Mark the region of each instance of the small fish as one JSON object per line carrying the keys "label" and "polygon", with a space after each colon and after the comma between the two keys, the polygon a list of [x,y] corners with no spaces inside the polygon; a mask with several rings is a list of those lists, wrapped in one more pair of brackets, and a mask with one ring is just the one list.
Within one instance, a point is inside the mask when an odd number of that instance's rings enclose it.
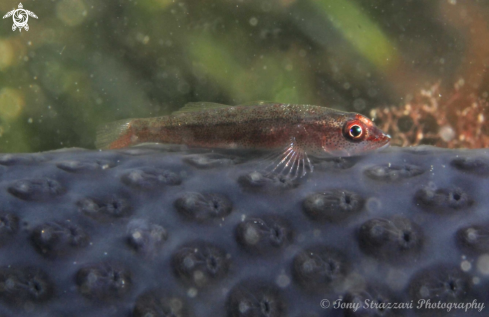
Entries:
{"label": "small fish", "polygon": [[212,103],[202,102],[188,104],[180,110],[168,116],[152,118],[129,119],[106,124],[99,128],[96,141],[97,148],[106,149],[116,149],[147,142],[169,143],[214,148],[279,149],[280,153],[273,166],[273,172],[284,173],[294,178],[305,175],[308,168],[312,173],[313,167],[308,155],[321,156],[325,153],[336,156],[351,156],[386,147],[390,144],[390,137],[375,126],[372,121],[360,114],[345,112],[318,106],[274,103],[257,103],[250,105],[230,106]]}

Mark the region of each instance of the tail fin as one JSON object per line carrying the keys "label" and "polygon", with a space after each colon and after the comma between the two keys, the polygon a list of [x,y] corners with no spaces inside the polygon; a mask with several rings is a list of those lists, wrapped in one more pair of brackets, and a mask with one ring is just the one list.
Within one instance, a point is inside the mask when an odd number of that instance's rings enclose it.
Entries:
{"label": "tail fin", "polygon": [[96,135],[96,139],[95,144],[96,148],[101,149],[114,149],[126,147],[132,144],[131,139],[132,134],[130,130],[130,124],[133,119],[126,119],[104,124],[98,127]]}

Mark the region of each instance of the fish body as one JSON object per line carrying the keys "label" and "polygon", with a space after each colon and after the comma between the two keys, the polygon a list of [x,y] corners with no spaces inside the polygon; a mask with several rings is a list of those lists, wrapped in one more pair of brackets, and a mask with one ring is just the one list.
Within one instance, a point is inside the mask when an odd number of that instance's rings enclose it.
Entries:
{"label": "fish body", "polygon": [[180,111],[172,115],[154,118],[130,119],[104,125],[99,130],[96,144],[98,148],[116,149],[147,142],[169,143],[203,147],[220,148],[280,149],[283,157],[283,164],[288,164],[287,167],[302,160],[305,168],[305,162],[310,162],[307,153],[318,155],[326,153],[338,156],[347,156],[359,154],[387,146],[391,138],[374,125],[372,121],[360,114],[340,111],[318,106],[274,103],[237,106],[229,106],[205,103],[193,103],[187,105]]}

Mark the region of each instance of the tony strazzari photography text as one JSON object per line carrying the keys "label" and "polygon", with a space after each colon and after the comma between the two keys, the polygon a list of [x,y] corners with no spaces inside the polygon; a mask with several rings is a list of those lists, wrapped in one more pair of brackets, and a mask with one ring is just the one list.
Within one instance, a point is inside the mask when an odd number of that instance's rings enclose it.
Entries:
{"label": "tony strazzari photography text", "polygon": [[373,309],[377,310],[396,309],[430,309],[445,310],[449,312],[453,309],[468,311],[468,310],[477,309],[480,313],[485,307],[485,303],[478,303],[475,299],[471,302],[462,302],[458,303],[452,302],[433,302],[428,299],[421,299],[416,302],[412,301],[408,302],[391,303],[387,302],[379,302],[366,298],[364,302],[345,302],[341,299],[338,299],[333,302],[332,308],[337,309],[349,309],[355,311],[361,308],[364,309]]}

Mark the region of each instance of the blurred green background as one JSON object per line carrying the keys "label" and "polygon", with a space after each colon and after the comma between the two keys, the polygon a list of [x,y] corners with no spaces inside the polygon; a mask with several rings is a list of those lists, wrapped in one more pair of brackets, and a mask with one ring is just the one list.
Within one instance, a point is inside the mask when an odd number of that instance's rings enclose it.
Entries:
{"label": "blurred green background", "polygon": [[[69,147],[94,148],[95,128],[102,123],[129,117],[146,117],[166,115],[192,101],[210,101],[229,104],[237,104],[258,100],[324,105],[329,107],[368,114],[370,109],[380,106],[406,104],[413,94],[438,82],[448,91],[460,80],[474,93],[486,99],[488,89],[487,66],[489,62],[489,1],[433,0],[233,0],[200,1],[144,0],[134,1],[112,0],[27,0],[22,2],[24,8],[35,13],[39,19],[29,18],[29,31],[12,31],[12,17],[0,20],[0,152],[30,152]],[[0,7],[1,16],[18,7],[19,1],[1,0]]]}

